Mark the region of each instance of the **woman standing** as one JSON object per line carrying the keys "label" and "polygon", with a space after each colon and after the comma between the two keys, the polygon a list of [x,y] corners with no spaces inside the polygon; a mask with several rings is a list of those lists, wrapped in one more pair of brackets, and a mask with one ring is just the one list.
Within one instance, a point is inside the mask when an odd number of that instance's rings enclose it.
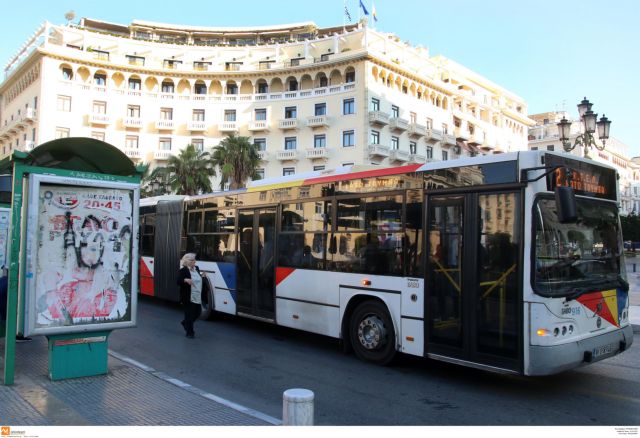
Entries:
{"label": "woman standing", "polygon": [[201,274],[199,269],[196,265],[196,258],[194,253],[187,253],[182,257],[181,262],[182,267],[179,272],[177,283],[180,288],[180,299],[184,307],[184,318],[181,322],[186,332],[186,338],[194,338],[194,323],[201,313],[201,295],[203,284],[203,277],[206,274]]}

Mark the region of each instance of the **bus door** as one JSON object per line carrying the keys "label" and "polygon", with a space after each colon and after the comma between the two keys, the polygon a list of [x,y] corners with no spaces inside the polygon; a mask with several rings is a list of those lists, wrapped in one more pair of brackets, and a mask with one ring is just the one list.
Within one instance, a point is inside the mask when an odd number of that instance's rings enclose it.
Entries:
{"label": "bus door", "polygon": [[520,197],[518,192],[492,193],[482,194],[475,193],[445,196],[435,195],[427,197],[427,246],[428,254],[425,286],[426,290],[426,351],[428,355],[516,371],[521,368],[521,334],[522,328],[520,274]]}
{"label": "bus door", "polygon": [[238,240],[239,244],[237,262],[237,313],[273,320],[275,315],[275,308],[274,285],[275,271],[274,267],[275,223],[276,211],[275,207],[246,210],[238,210]]}

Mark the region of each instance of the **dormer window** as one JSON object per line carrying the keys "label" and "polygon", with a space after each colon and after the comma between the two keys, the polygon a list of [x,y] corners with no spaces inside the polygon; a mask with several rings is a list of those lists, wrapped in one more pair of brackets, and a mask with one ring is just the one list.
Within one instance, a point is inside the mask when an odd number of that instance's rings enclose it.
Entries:
{"label": "dormer window", "polygon": [[166,69],[177,69],[180,63],[181,65],[182,63],[182,61],[170,59],[165,59],[163,63],[163,67]]}
{"label": "dormer window", "polygon": [[143,57],[138,56],[134,55],[126,55],[127,60],[129,65],[142,66],[144,66],[145,60],[145,58]]}

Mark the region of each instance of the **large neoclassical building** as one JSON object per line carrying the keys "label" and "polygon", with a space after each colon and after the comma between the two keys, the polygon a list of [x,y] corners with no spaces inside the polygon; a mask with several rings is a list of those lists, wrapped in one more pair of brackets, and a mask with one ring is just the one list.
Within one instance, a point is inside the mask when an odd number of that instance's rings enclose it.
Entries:
{"label": "large neoclassical building", "polygon": [[390,165],[452,159],[459,156],[526,150],[528,127],[533,125],[523,99],[491,81],[442,56],[431,57],[426,48],[410,46],[395,35],[374,30],[364,22],[343,27],[319,28],[313,22],[265,27],[222,28],[164,24],[136,20],[127,26],[84,18],[79,23],[60,26],[44,23],[8,63],[0,90],[0,151],[4,157],[15,149],[28,150],[44,142],[68,136],[93,137],[118,146],[133,160],[160,166],[189,143],[208,151],[228,135],[248,136],[259,147],[264,178],[353,164]]}

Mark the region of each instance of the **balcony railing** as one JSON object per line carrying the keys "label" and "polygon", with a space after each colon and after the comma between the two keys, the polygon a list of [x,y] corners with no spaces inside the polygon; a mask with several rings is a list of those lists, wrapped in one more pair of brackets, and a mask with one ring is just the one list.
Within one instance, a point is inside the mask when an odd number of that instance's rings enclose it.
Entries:
{"label": "balcony railing", "polygon": [[187,130],[192,131],[205,131],[207,130],[207,126],[205,121],[196,121],[192,120],[187,122]]}
{"label": "balcony railing", "polygon": [[277,159],[281,161],[285,161],[296,160],[298,159],[298,151],[294,149],[292,150],[285,150],[277,151],[276,156]]}
{"label": "balcony railing", "polygon": [[296,118],[293,118],[289,119],[283,119],[279,120],[279,128],[285,130],[294,129],[298,129],[299,127],[299,120]]}
{"label": "balcony railing", "polygon": [[427,143],[431,144],[435,144],[443,140],[443,134],[441,131],[434,129],[427,129],[425,135],[425,139]]}
{"label": "balcony railing", "polygon": [[33,108],[27,108],[24,113],[23,118],[24,120],[28,122],[32,122],[36,120],[37,118],[37,112],[38,111]]}
{"label": "balcony railing", "polygon": [[141,128],[142,126],[142,119],[138,117],[125,117],[123,120],[123,125],[124,127],[135,128]]}
{"label": "balcony railing", "polygon": [[311,159],[327,159],[329,156],[329,151],[327,148],[323,147],[321,148],[314,148],[306,149],[306,158]]}
{"label": "balcony railing", "polygon": [[374,156],[381,157],[389,157],[390,152],[390,148],[389,147],[378,144],[370,144],[369,147],[369,156],[376,157]]}
{"label": "balcony railing", "polygon": [[26,140],[25,143],[24,147],[26,151],[31,151],[36,146],[35,141],[31,140]]}
{"label": "balcony railing", "polygon": [[155,122],[155,126],[157,130],[173,130],[175,125],[173,120],[158,120]]}
{"label": "balcony railing", "polygon": [[227,121],[218,124],[218,130],[221,132],[237,132],[238,130],[238,123],[235,121]]}
{"label": "balcony railing", "polygon": [[468,141],[470,137],[469,131],[465,129],[460,127],[456,127],[454,132],[456,139],[463,141]]}
{"label": "balcony railing", "polygon": [[159,160],[168,160],[169,158],[172,154],[170,150],[158,150],[154,151],[154,159]]}
{"label": "balcony railing", "polygon": [[320,115],[322,116],[312,116],[307,118],[307,126],[310,127],[326,127],[330,126],[330,122],[329,117],[325,115]]}
{"label": "balcony railing", "polygon": [[401,118],[393,117],[389,119],[389,128],[392,130],[401,131],[405,131],[409,129],[409,122],[406,120]]}
{"label": "balcony railing", "polygon": [[409,159],[409,163],[416,164],[424,164],[426,161],[426,156],[421,154],[410,154]]}
{"label": "balcony railing", "polygon": [[424,137],[426,134],[427,130],[425,126],[418,124],[410,124],[409,127],[408,132],[410,136],[417,137]]}
{"label": "balcony railing", "polygon": [[391,150],[389,154],[389,159],[390,161],[401,162],[405,162],[409,161],[410,154],[408,151],[400,150]]}
{"label": "balcony railing", "polygon": [[[124,151],[125,155],[133,159],[140,159],[141,157],[141,153],[139,149],[135,148],[125,148]],[[158,151],[157,151],[155,152],[160,152]]]}
{"label": "balcony railing", "polygon": [[471,144],[477,145],[481,145],[485,142],[485,137],[484,132],[478,131],[474,131],[474,133],[469,135],[469,140],[467,141]]}
{"label": "balcony railing", "polygon": [[250,121],[248,127],[249,131],[268,131],[268,121],[266,120],[253,120],[255,121]]}
{"label": "balcony railing", "polygon": [[369,111],[369,121],[371,124],[375,124],[383,126],[389,124],[389,114],[379,111]]}
{"label": "balcony railing", "polygon": [[445,134],[443,135],[443,139],[442,141],[445,146],[454,146],[457,144],[455,136],[450,134]]}
{"label": "balcony railing", "polygon": [[268,152],[263,150],[264,151],[257,151],[259,157],[261,161],[268,161],[269,157],[269,153]]}
{"label": "balcony railing", "polygon": [[94,113],[90,114],[89,119],[90,124],[106,125],[110,123],[110,119],[108,115],[101,113]]}

